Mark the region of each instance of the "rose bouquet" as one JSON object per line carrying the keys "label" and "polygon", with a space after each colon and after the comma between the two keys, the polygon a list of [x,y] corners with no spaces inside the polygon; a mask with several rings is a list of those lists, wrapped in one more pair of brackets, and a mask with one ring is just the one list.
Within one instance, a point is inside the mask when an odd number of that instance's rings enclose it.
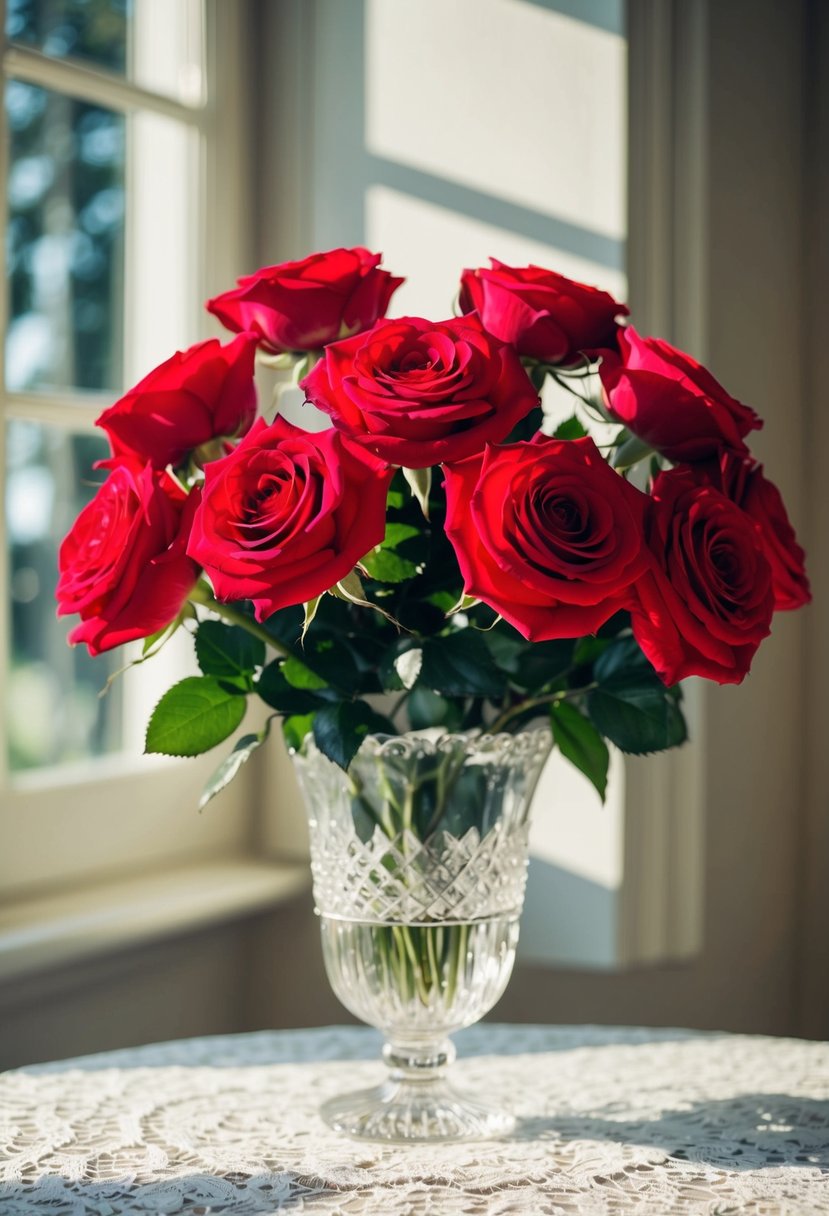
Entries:
{"label": "rose bouquet", "polygon": [[[365,736],[423,729],[513,731],[544,714],[559,749],[604,793],[610,742],[627,752],[648,753],[679,744],[686,737],[677,682],[695,673],[721,683],[742,681],[777,609],[795,609],[810,598],[802,557],[778,492],[751,456],[744,440],[762,422],[690,356],[625,324],[627,309],[608,294],[537,267],[466,270],[460,279],[460,315],[441,321],[383,317],[400,280],[380,267],[380,257],[357,247],[258,271],[206,306],[237,336],[225,345],[213,338],[172,356],[99,417],[111,445],[106,478],[60,549],[59,612],[81,616],[69,639],[96,654],[138,638],[150,656],[181,626],[192,632],[201,674],[182,679],[161,698],[148,726],[146,750],[194,756],[236,732],[251,695],[267,704],[295,749],[310,733],[323,754],[346,769]],[[320,432],[257,416],[254,358],[294,373],[311,403],[330,416],[332,427]],[[538,392],[549,376],[572,393],[573,416],[546,434]],[[206,792],[215,794],[263,739],[265,731],[242,738]]]}
{"label": "rose bouquet", "polygon": [[[207,306],[237,337],[203,342],[163,363],[98,419],[111,443],[105,480],[60,547],[59,612],[81,616],[69,639],[96,653],[142,638],[144,662],[180,628],[192,633],[200,674],[181,679],[159,700],[147,728],[146,751],[192,757],[236,733],[252,696],[268,707],[264,728],[240,737],[202,794],[202,804],[227,784],[279,719],[311,810],[312,867],[329,978],[351,1012],[387,1030],[395,1086],[335,1104],[328,1116],[335,1127],[382,1138],[455,1138],[504,1130],[504,1120],[439,1088],[446,1034],[479,1018],[501,993],[511,971],[526,868],[526,812],[551,740],[605,797],[610,745],[637,755],[668,749],[686,739],[679,680],[695,674],[724,684],[742,681],[777,609],[794,609],[810,599],[804,562],[780,497],[744,442],[761,421],[691,358],[663,341],[639,336],[611,295],[537,267],[465,270],[460,281],[459,314],[441,321],[384,315],[399,283],[366,249],[341,249],[257,272]],[[322,432],[256,414],[255,359],[300,383],[308,401],[332,421]],[[553,430],[539,395],[548,376],[569,393],[573,411]]]}

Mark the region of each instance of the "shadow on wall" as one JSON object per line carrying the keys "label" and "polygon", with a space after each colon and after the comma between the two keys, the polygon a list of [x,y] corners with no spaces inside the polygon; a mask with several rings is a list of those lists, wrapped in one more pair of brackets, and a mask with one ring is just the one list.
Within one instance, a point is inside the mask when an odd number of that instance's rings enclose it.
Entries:
{"label": "shadow on wall", "polygon": [[527,890],[518,948],[518,964],[571,965],[601,968],[617,966],[618,953],[617,944],[619,892],[537,857],[530,858]]}

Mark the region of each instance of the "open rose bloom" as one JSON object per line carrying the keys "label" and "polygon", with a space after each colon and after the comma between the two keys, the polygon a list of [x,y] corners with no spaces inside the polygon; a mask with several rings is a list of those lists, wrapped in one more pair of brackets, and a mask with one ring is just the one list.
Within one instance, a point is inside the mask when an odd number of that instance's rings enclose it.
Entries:
{"label": "open rose bloom", "polygon": [[[691,356],[626,324],[627,308],[607,293],[537,266],[466,269],[460,278],[460,317],[388,317],[400,279],[381,266],[381,255],[357,248],[335,250],[255,272],[207,305],[232,334],[174,354],[103,413],[98,422],[111,442],[97,495],[81,514],[61,547],[57,611],[80,617],[69,638],[97,653],[136,639],[163,641],[180,627],[193,633],[200,672],[168,690],[151,717],[146,748],[196,755],[234,733],[250,696],[265,701],[294,747],[310,732],[326,755],[346,768],[366,733],[395,735],[413,729],[515,731],[544,715],[561,750],[604,794],[609,743],[634,754],[662,750],[685,740],[679,681],[694,674],[723,684],[743,681],[777,611],[799,608],[811,599],[803,556],[780,494],[747,446],[761,419]],[[279,417],[266,421],[258,406],[253,369],[257,356],[272,375],[302,364],[307,411],[322,410],[331,426],[302,428]],[[573,392],[573,414],[554,434],[545,426],[539,392],[547,376]],[[193,720],[171,750],[169,720],[183,721]],[[392,710],[378,711],[380,694],[393,694]]]}

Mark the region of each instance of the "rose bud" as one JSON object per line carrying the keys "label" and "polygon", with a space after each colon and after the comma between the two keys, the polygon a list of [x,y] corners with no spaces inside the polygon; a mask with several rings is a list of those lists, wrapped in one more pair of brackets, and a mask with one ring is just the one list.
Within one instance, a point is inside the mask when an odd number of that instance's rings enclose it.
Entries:
{"label": "rose bud", "polygon": [[150,462],[154,468],[177,467],[196,449],[222,440],[238,438],[248,430],[256,414],[256,393],[253,375],[256,340],[249,334],[243,334],[224,346],[216,338],[201,342],[165,361],[96,420],[109,436],[113,454],[102,466],[111,468],[126,458]]}
{"label": "rose bud", "polygon": [[616,349],[617,317],[628,314],[628,308],[606,292],[570,279],[555,272],[532,265],[521,268],[511,267],[491,258],[491,269],[464,270],[461,280],[460,305],[463,312],[477,311],[487,331],[513,346],[519,354],[551,364],[573,364],[583,355],[593,359],[607,348]]}
{"label": "rose bud", "polygon": [[710,373],[690,356],[661,340],[641,337],[631,325],[617,335],[622,360],[605,359],[599,368],[607,409],[634,434],[672,461],[697,461],[711,457],[723,446],[741,454],[748,453],[743,438],[752,430],[762,428],[762,422],[754,411],[729,395]]}
{"label": "rose bud", "polygon": [[198,499],[197,490],[187,496],[168,475],[128,462],[115,467],[92,500],[81,512],[59,549],[58,616],[77,613],[82,621],[69,635],[70,644],[85,643],[93,656],[135,639],[151,636],[177,618],[198,576],[198,567],[185,553],[190,524]]}
{"label": "rose bud", "polygon": [[230,331],[254,331],[262,349],[273,353],[316,350],[336,340],[369,328],[386,312],[393,292],[405,281],[378,267],[382,256],[357,247],[314,254],[302,260],[264,268],[251,275],[240,278],[236,289],[222,294],[207,302],[206,306]]}

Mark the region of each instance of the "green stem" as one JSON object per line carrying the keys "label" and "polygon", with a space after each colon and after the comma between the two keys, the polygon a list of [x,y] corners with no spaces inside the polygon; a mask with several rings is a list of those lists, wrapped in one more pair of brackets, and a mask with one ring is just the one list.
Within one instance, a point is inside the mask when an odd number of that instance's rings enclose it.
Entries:
{"label": "green stem", "polygon": [[452,766],[451,755],[447,755],[446,759],[439,769],[436,775],[437,794],[435,802],[435,810],[424,834],[424,840],[428,840],[435,830],[446,812],[446,802],[464,768],[464,760],[462,756],[458,758],[456,763]]}
{"label": "green stem", "polygon": [[426,930],[426,940],[428,964],[430,972],[430,987],[439,990],[440,984],[440,973],[437,956],[436,945],[436,936],[439,930],[430,926]]}
{"label": "green stem", "polygon": [[446,1001],[447,1007],[451,1007],[457,988],[460,968],[465,962],[468,928],[465,924],[449,926],[448,930],[450,942],[447,968]]}
{"label": "green stem", "polygon": [[583,687],[572,690],[561,690],[526,700],[502,713],[492,724],[487,727],[487,732],[493,735],[504,729],[505,725],[528,710],[559,701],[572,699],[593,690],[599,686],[594,682]]}
{"label": "green stem", "polygon": [[253,636],[286,657],[291,657],[292,651],[277,640],[269,631],[242,611],[230,604],[225,604],[217,601],[203,582],[197,582],[189,595],[190,603],[200,604],[208,608],[229,623],[239,626]]}
{"label": "green stem", "polygon": [[388,716],[393,721],[411,695],[411,690],[406,690],[397,700],[389,712]]}

